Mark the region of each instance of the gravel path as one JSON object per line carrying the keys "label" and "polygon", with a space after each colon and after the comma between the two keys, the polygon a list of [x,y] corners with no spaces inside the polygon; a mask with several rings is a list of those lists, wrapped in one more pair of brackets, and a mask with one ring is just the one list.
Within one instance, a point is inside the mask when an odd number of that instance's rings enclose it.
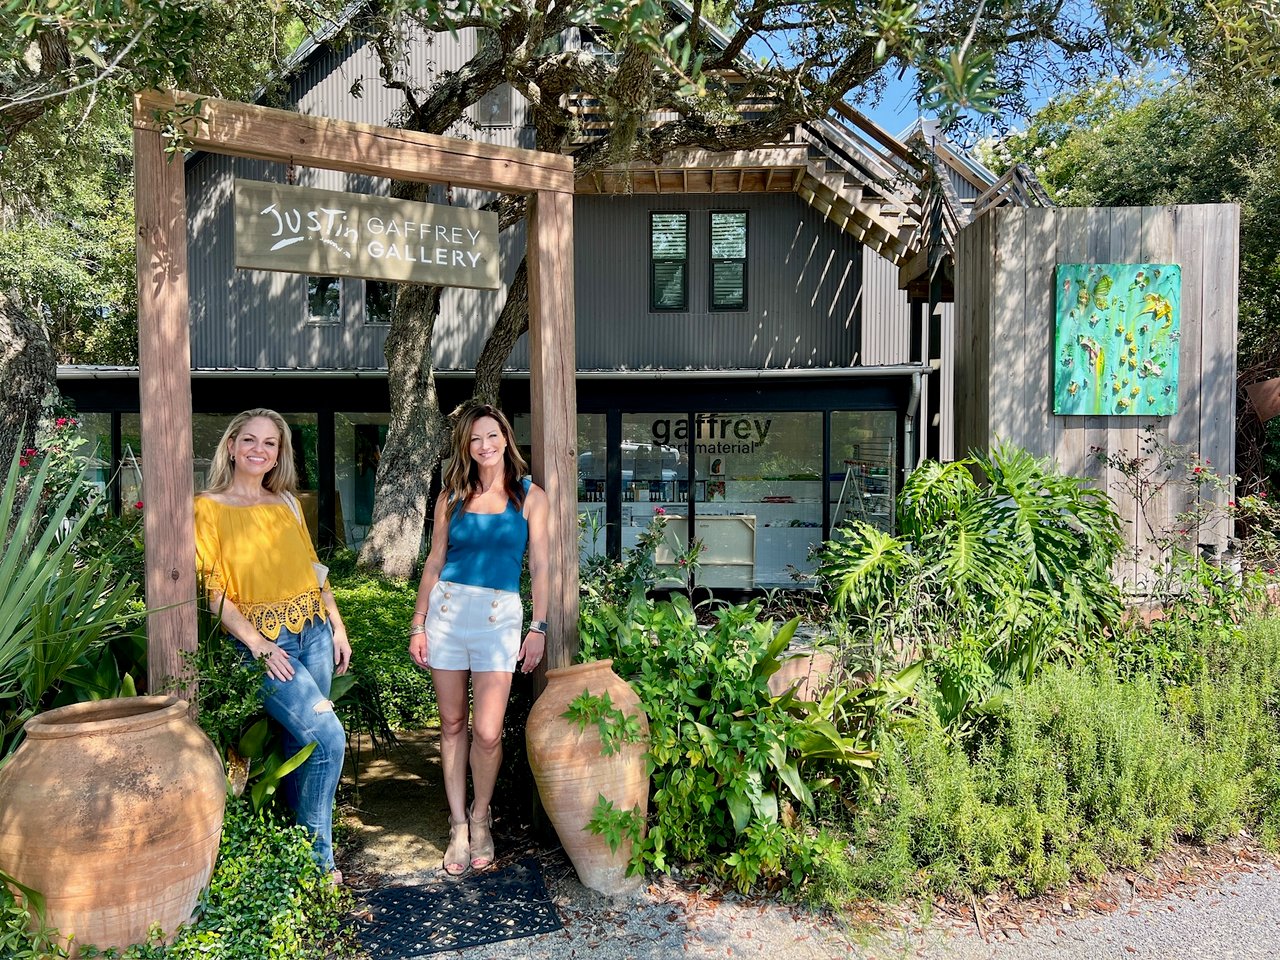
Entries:
{"label": "gravel path", "polygon": [[1075,960],[1268,960],[1280,954],[1280,869],[1270,863],[1208,882],[1193,891],[1135,904],[1129,909],[1102,915],[1052,917],[1023,925],[1021,932],[990,932],[986,942],[972,926],[941,918],[929,923],[902,913],[897,929],[858,927],[770,901],[747,901],[733,896],[708,898],[665,879],[652,884],[638,901],[623,904],[594,894],[579,885],[564,863],[548,862],[545,874],[565,928],[555,933],[449,953],[460,960],[660,960],[667,958],[768,958],[774,960]]}
{"label": "gravel path", "polygon": [[1135,904],[1131,909],[1106,915],[1042,921],[1024,929],[1025,933],[996,933],[985,943],[973,927],[946,938],[933,929],[909,956],[926,960],[986,960],[1136,960],[1143,957],[1152,960],[1269,960],[1280,954],[1280,870],[1273,864],[1261,864],[1256,871],[1228,875],[1187,893]]}
{"label": "gravel path", "polygon": [[[868,920],[837,919],[769,900],[712,895],[666,877],[655,878],[636,901],[614,901],[583,888],[562,853],[538,851],[523,833],[504,835],[496,824],[501,858],[536,854],[564,929],[550,934],[441,954],[459,960],[656,960],[668,958],[767,958],[773,960],[1153,960],[1257,960],[1280,957],[1280,866],[1240,845],[1209,850],[1188,848],[1172,851],[1143,874],[1120,874],[1097,888],[1071,888],[1074,905],[1064,910],[1062,894],[1033,901],[974,903],[987,915],[981,933],[968,908],[938,909],[923,916],[904,908],[891,908]],[[374,885],[425,883],[435,879],[445,833],[432,734],[409,741],[388,760],[368,764],[363,774],[361,809],[349,811],[346,820],[365,848],[344,863],[358,898],[364,876]]]}

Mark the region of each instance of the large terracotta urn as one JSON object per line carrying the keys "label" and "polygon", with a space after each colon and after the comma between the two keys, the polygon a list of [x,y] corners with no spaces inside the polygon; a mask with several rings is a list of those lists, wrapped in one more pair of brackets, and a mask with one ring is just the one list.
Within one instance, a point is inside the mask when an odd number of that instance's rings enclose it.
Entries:
{"label": "large terracotta urn", "polygon": [[45,896],[46,923],[71,943],[73,957],[81,945],[122,948],[145,940],[153,923],[169,935],[191,916],[200,894],[209,882],[219,844],[226,793],[225,773],[216,748],[188,714],[188,703],[173,696],[146,696],[81,703],[41,713],[25,724],[26,739],[0,772],[0,869]]}
{"label": "large terracotta urn", "polygon": [[[638,697],[628,684],[612,671],[609,659],[547,671],[547,685],[527,717],[526,738],[529,760],[543,806],[582,883],[589,888],[612,896],[633,896],[643,888],[642,876],[626,877],[632,844],[625,840],[614,853],[604,838],[586,828],[601,794],[622,811],[638,807],[642,817],[647,814],[649,780],[646,760],[648,724]],[[585,691],[597,697],[607,692],[614,707],[627,716],[637,716],[642,736],[639,742],[625,743],[614,753],[604,755],[599,727],[594,722],[583,728],[563,716],[571,702]]]}

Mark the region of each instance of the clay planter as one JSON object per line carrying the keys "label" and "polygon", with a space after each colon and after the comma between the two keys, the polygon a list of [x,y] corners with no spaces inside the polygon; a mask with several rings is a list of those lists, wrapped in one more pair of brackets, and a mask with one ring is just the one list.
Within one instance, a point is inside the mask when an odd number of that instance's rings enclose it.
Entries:
{"label": "clay planter", "polygon": [[1280,414],[1280,377],[1246,386],[1246,392],[1254,406],[1260,421],[1265,423]]}
{"label": "clay planter", "polygon": [[[544,808],[583,885],[607,895],[635,895],[643,887],[643,877],[625,877],[632,845],[625,840],[614,854],[606,841],[586,828],[601,794],[620,809],[629,810],[638,806],[642,817],[647,811],[649,785],[646,761],[648,723],[634,690],[611,670],[611,659],[547,671],[547,686],[528,715],[526,737],[529,760]],[[609,757],[602,754],[599,726],[590,723],[584,730],[562,716],[570,702],[587,690],[596,697],[607,691],[614,706],[628,716],[638,716],[644,742],[625,744]]]}
{"label": "clay planter", "polygon": [[227,781],[215,746],[188,715],[188,703],[173,696],[145,696],[75,704],[38,715],[25,724],[26,739],[0,772],[0,868],[46,897],[46,923],[77,946],[122,947],[145,940],[153,922],[169,934],[190,918],[200,893],[209,882],[219,844]]}

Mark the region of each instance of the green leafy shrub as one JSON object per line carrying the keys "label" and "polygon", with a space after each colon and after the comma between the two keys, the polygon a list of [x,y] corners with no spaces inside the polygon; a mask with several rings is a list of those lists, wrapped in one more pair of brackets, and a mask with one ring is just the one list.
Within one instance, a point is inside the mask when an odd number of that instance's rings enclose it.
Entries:
{"label": "green leafy shrub", "polygon": [[346,895],[329,882],[327,873],[314,862],[307,831],[264,812],[254,812],[248,804],[229,800],[218,858],[209,889],[202,895],[193,924],[182,927],[170,945],[164,945],[157,930],[149,942],[128,947],[125,951],[84,949],[82,957],[110,957],[122,960],[194,960],[213,957],[222,960],[315,960],[332,956],[341,936]]}
{"label": "green leafy shrub", "polygon": [[1108,497],[1019,449],[1004,447],[957,463],[925,463],[905,481],[897,503],[897,536],[891,536],[868,524],[855,521],[820,550],[818,574],[836,611],[847,618],[855,642],[876,652],[873,659],[899,666],[923,659],[933,680],[937,712],[947,726],[969,724],[974,718],[998,709],[1002,697],[1017,683],[1030,681],[1048,660],[1089,650],[1107,627],[1119,620],[1122,603],[1108,572],[1122,545],[1118,518]]}
{"label": "green leafy shrub", "polygon": [[1272,850],[1280,846],[1280,619],[1250,618],[1231,631],[1189,631],[1182,645],[1194,654],[1183,682],[1164,687],[1171,720],[1199,750],[1197,783],[1215,786],[1197,795],[1194,834],[1213,838],[1245,828],[1255,832]]}
{"label": "green leafy shrub", "polygon": [[334,595],[346,626],[353,650],[352,673],[360,684],[366,684],[376,691],[381,710],[391,728],[397,730],[418,729],[433,723],[439,718],[429,673],[414,665],[408,655],[408,630],[416,599],[416,585],[360,572],[354,572],[336,579],[330,574]]}
{"label": "green leafy shrub", "polygon": [[907,892],[986,891],[1006,883],[1021,895],[1039,892],[1078,876],[1095,876],[1107,865],[1139,865],[1180,835],[1203,836],[1222,822],[1207,823],[1197,812],[1201,805],[1230,806],[1231,787],[1206,776],[1197,750],[1165,716],[1157,686],[1144,680],[1126,685],[1107,673],[1053,666],[1029,686],[1014,689],[998,720],[985,730],[982,742],[965,750],[936,721],[906,728],[885,743],[877,784],[862,796],[845,853],[849,862],[832,871],[831,846],[819,860],[817,888],[833,886],[862,895],[893,897]]}
{"label": "green leafy shrub", "polygon": [[[832,778],[871,768],[876,758],[870,733],[890,697],[885,687],[836,688],[816,704],[797,701],[791,693],[773,697],[767,684],[795,630],[796,620],[776,631],[773,622],[761,621],[759,602],[716,608],[713,623],[703,630],[688,599],[678,596],[665,603],[635,598],[624,608],[602,603],[595,617],[582,623],[582,658],[612,658],[615,671],[632,684],[649,718],[653,813],[647,837],[636,849],[637,864],[667,871],[674,863],[702,862],[744,890],[761,879],[790,887],[800,885],[812,856],[812,835],[795,827],[791,809],[814,810],[814,793],[835,784]],[[611,810],[597,810],[597,830],[624,833]]]}

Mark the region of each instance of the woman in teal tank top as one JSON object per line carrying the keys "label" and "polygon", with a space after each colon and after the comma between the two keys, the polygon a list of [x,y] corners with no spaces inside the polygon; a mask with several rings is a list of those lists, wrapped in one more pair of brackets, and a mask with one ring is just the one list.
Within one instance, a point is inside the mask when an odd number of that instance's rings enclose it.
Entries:
{"label": "woman in teal tank top", "polygon": [[[516,445],[510,424],[500,411],[489,405],[471,405],[459,413],[452,435],[452,454],[445,469],[443,489],[436,503],[431,549],[425,563],[410,631],[409,654],[419,667],[431,670],[441,716],[441,757],[451,829],[442,869],[451,877],[488,867],[494,860],[490,805],[501,760],[501,739],[512,676],[518,662],[523,673],[532,672],[541,661],[545,645],[548,500],[543,489],[523,478],[528,468]],[[532,623],[522,632],[523,616],[518,589],[526,547],[532,583]],[[467,767],[471,769],[474,797],[469,808],[466,801]],[[468,737],[468,680],[471,686],[472,720]]]}

